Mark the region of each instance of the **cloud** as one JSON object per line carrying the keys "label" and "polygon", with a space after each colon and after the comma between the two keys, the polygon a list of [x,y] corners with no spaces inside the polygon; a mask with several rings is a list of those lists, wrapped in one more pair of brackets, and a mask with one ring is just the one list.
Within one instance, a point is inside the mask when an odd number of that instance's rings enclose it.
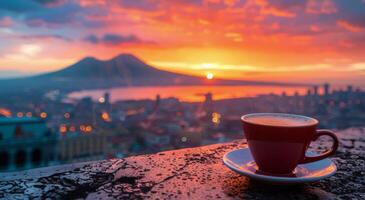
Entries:
{"label": "cloud", "polygon": [[142,43],[143,41],[136,36],[134,35],[124,35],[108,33],[100,37],[99,37],[95,35],[89,35],[84,38],[84,41],[94,44],[98,44],[100,43],[108,45],[117,45],[129,43]]}
{"label": "cloud", "polygon": [[343,18],[346,18],[343,20],[338,20],[343,23],[341,24],[345,24],[349,27],[350,26],[356,29],[357,28],[362,29],[360,28],[365,28],[365,7],[364,5],[363,13],[359,14],[349,14]]}
{"label": "cloud", "polygon": [[1,1],[0,6],[0,10],[2,10],[14,12],[26,12],[34,10],[38,10],[40,7],[41,6],[37,3],[33,1],[27,0],[11,0],[7,1]]}
{"label": "cloud", "polygon": [[42,49],[39,45],[33,44],[26,44],[21,46],[19,51],[23,54],[29,56],[34,56],[41,52],[42,50]]}
{"label": "cloud", "polygon": [[360,71],[365,72],[365,62],[363,63],[355,63],[350,66],[348,70]]}
{"label": "cloud", "polygon": [[261,7],[260,12],[260,13],[264,15],[271,15],[279,17],[287,17],[291,18],[296,16],[296,13],[300,11],[303,7],[304,3],[304,1],[300,0],[278,0],[274,1],[266,0],[255,0],[255,4]]}
{"label": "cloud", "polygon": [[13,25],[13,20],[9,17],[3,17],[5,18],[0,18],[0,27],[9,27]]}
{"label": "cloud", "polygon": [[230,71],[241,71],[248,72],[267,73],[290,72],[298,72],[315,71],[330,70],[331,66],[325,63],[321,63],[310,65],[299,65],[294,67],[292,66],[269,67],[264,66],[242,65],[232,65],[213,63],[197,63],[193,64],[189,63],[173,62],[169,62],[153,61],[149,63],[153,64],[152,65],[164,68],[164,67],[171,66],[175,68],[186,69],[205,71],[208,70],[225,71],[229,72]]}
{"label": "cloud", "polygon": [[106,44],[115,45],[115,44],[130,43],[138,43],[142,41],[134,35],[129,35],[125,36],[116,34],[106,34],[105,36],[104,34],[103,40]]}
{"label": "cloud", "polygon": [[136,9],[148,11],[152,11],[157,9],[159,7],[157,6],[159,2],[158,1],[150,0],[119,0],[119,5],[120,5],[125,8],[130,9]]}
{"label": "cloud", "polygon": [[61,5],[67,1],[65,0],[33,0],[33,1],[45,6],[57,6]]}
{"label": "cloud", "polygon": [[[247,70],[251,69],[244,64],[255,66],[276,65],[287,66],[306,66],[315,60],[340,57],[347,58],[355,62],[365,62],[362,53],[365,49],[365,42],[363,34],[365,30],[365,3],[361,0],[205,0],[49,0],[0,0],[0,33],[7,33],[0,35],[0,49],[3,55],[7,54],[25,42],[37,43],[45,49],[37,56],[65,55],[64,49],[68,49],[67,56],[72,57],[101,54],[101,58],[120,49],[115,46],[124,45],[123,50],[141,54],[151,60],[164,54],[170,54],[166,61],[171,61],[179,60],[184,49],[190,49],[185,53],[186,57],[180,59],[186,62],[220,62],[219,59]],[[220,53],[206,54],[200,53],[202,48],[213,49],[220,49]],[[160,41],[158,46],[150,47],[146,40]],[[47,43],[57,43],[61,48],[52,48]],[[235,54],[223,56],[225,52],[233,53],[237,51],[241,54]],[[79,42],[69,42],[75,40],[82,40],[84,45]],[[91,49],[86,43],[96,45]],[[277,67],[276,71],[288,69]],[[191,49],[198,53],[189,54]],[[221,65],[229,70],[231,66]],[[102,46],[103,52],[96,51]],[[303,71],[305,67],[297,67]],[[265,67],[261,70],[270,70]],[[50,52],[45,50],[51,48]]]}
{"label": "cloud", "polygon": [[204,3],[204,0],[175,0],[175,2],[179,2],[182,3],[195,5],[200,6]]}
{"label": "cloud", "polygon": [[53,25],[55,26],[63,24],[70,24],[74,22],[76,23],[77,21],[77,14],[82,11],[80,6],[75,4],[65,4],[64,6],[58,7],[53,7],[41,10],[37,12],[33,12],[28,14],[25,18],[26,24],[30,26],[34,26],[36,27],[41,26],[48,25],[51,27]]}
{"label": "cloud", "polygon": [[292,12],[280,9],[273,7],[266,7],[268,8],[264,8],[262,11],[263,14],[269,14],[274,16],[283,17],[289,17],[289,18],[297,16],[295,12]]}
{"label": "cloud", "polygon": [[101,41],[100,40],[97,36],[93,35],[89,35],[85,37],[84,40],[85,41],[89,42],[90,43],[97,44]]}
{"label": "cloud", "polygon": [[337,8],[335,4],[332,0],[308,0],[306,8],[306,12],[308,13],[315,14],[332,14],[337,12]]}
{"label": "cloud", "polygon": [[42,35],[22,35],[17,37],[19,38],[29,40],[49,40],[54,39],[61,40],[65,41],[70,42],[73,40],[65,36],[55,34],[51,35],[53,34],[44,34]]}
{"label": "cloud", "polygon": [[6,17],[12,19],[12,21],[21,24],[26,24],[27,26],[36,28],[39,27],[55,28],[59,28],[63,26],[84,27],[102,27],[105,23],[101,21],[90,20],[89,16],[94,15],[100,15],[108,12],[109,8],[105,7],[100,7],[94,6],[83,8],[80,1],[72,0],[12,0],[10,1],[5,1],[0,3],[0,19]]}
{"label": "cloud", "polygon": [[360,32],[364,30],[363,27],[356,26],[346,21],[342,20],[338,20],[337,23],[337,25],[351,32]]}

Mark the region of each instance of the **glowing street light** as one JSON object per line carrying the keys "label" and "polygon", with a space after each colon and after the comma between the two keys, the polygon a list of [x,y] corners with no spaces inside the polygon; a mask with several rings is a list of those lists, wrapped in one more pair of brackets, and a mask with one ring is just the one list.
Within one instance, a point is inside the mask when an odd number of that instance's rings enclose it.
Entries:
{"label": "glowing street light", "polygon": [[105,98],[103,97],[101,97],[98,99],[99,103],[105,103]]}
{"label": "glowing street light", "polygon": [[111,122],[112,121],[108,113],[107,112],[103,112],[101,116],[102,119],[107,122]]}
{"label": "glowing street light", "polygon": [[220,123],[221,115],[219,113],[215,112],[213,113],[212,114],[212,121],[213,123],[218,125]]}
{"label": "glowing street light", "polygon": [[41,118],[46,118],[47,117],[47,113],[45,112],[41,112],[40,115]]}
{"label": "glowing street light", "polygon": [[85,127],[85,132],[91,132],[92,130],[92,126],[89,125]]}
{"label": "glowing street light", "polygon": [[67,132],[67,128],[66,125],[62,124],[61,124],[59,128],[60,133],[62,133],[63,134]]}

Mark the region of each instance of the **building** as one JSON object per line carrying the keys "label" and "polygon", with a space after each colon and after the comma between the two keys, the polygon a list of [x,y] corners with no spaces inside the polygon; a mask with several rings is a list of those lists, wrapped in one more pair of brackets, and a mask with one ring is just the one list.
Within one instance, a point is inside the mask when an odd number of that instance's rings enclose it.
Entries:
{"label": "building", "polygon": [[324,96],[327,97],[330,95],[330,84],[326,83],[323,85],[324,91]]}
{"label": "building", "polygon": [[107,154],[106,149],[106,145],[107,135],[102,133],[90,132],[92,131],[86,132],[77,131],[73,132],[67,131],[62,133],[58,141],[58,158],[61,163],[67,163],[88,161],[105,159]]}
{"label": "building", "polygon": [[313,94],[316,98],[319,94],[319,90],[318,92],[319,88],[316,84],[313,88]]}
{"label": "building", "polygon": [[57,140],[57,136],[47,128],[45,122],[39,118],[29,117],[20,118],[10,117],[0,117],[0,171],[9,171],[29,169],[36,167],[47,166],[55,162],[57,149],[56,144]]}

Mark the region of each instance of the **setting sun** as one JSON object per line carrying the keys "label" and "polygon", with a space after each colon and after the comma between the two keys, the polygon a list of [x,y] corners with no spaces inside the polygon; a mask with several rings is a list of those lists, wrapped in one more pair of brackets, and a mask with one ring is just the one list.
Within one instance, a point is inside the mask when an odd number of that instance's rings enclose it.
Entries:
{"label": "setting sun", "polygon": [[210,80],[214,78],[214,74],[210,72],[206,74],[206,78]]}

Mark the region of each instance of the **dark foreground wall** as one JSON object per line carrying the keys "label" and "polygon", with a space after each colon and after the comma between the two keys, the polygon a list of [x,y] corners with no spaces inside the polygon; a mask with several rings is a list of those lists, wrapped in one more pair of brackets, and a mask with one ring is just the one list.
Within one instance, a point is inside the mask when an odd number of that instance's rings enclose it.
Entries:
{"label": "dark foreground wall", "polygon": [[0,174],[0,199],[27,199],[31,198],[40,199],[75,199],[79,198],[86,199],[210,199],[236,199],[240,198],[247,199],[365,199],[365,129],[349,129],[338,133],[342,144],[339,150],[333,158],[338,167],[338,172],[333,176],[320,182],[298,186],[272,186],[252,181],[245,177],[236,174],[223,166],[221,158],[225,152],[246,146],[242,141],[173,151],[163,152],[156,154],[87,163],[81,163],[73,165],[59,166],[33,170],[16,173]]}

